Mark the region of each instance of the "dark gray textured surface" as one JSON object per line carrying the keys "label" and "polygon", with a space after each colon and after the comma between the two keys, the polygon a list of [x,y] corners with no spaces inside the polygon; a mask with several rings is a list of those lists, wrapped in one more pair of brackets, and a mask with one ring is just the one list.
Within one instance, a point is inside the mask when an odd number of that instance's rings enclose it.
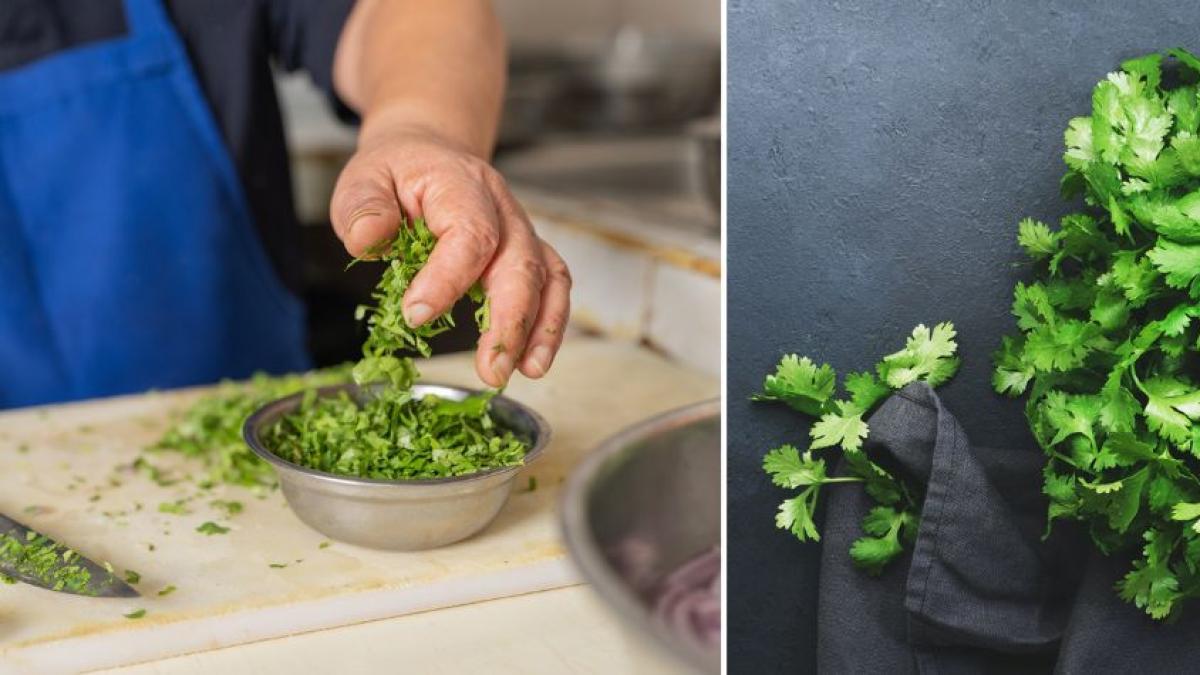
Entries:
{"label": "dark gray textured surface", "polygon": [[1051,220],[1069,209],[1058,197],[1063,130],[1071,116],[1088,114],[1091,86],[1123,59],[1174,45],[1200,49],[1200,7],[1181,2],[941,2],[729,0],[728,144],[729,504],[729,664],[732,672],[808,672],[814,668],[817,549],[773,528],[773,511],[784,493],[770,485],[759,469],[762,453],[781,442],[803,442],[807,429],[792,412],[746,401],[782,353],[794,351],[828,361],[841,372],[868,367],[881,354],[894,350],[915,323],[954,320],[966,359],[957,380],[940,392],[973,441],[996,448],[1030,445],[1019,404],[1001,400],[990,391],[990,353],[1013,326],[1008,314],[1012,285],[1019,276],[1015,224],[1025,214]]}

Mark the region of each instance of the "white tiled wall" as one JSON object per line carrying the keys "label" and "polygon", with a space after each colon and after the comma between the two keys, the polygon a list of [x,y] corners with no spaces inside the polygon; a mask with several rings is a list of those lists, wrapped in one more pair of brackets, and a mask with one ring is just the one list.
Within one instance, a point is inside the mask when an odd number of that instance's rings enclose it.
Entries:
{"label": "white tiled wall", "polygon": [[539,235],[556,248],[571,268],[574,280],[571,323],[574,328],[604,335],[609,338],[645,344],[671,358],[698,371],[716,375],[720,374],[720,279],[712,274],[677,264],[652,253],[649,244],[629,241],[618,243],[603,235],[603,228],[592,226],[569,226],[535,215],[534,219]]}

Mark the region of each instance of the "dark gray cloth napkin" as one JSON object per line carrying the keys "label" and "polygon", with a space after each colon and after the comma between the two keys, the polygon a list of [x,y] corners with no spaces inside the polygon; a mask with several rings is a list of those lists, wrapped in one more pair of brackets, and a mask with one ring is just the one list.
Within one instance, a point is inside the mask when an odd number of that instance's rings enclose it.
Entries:
{"label": "dark gray cloth napkin", "polygon": [[1036,448],[1006,449],[974,445],[931,388],[918,382],[895,394],[871,416],[867,452],[881,464],[926,490],[916,544],[876,578],[854,567],[847,550],[862,533],[860,522],[874,504],[860,489],[827,489],[818,608],[818,669],[824,673],[1105,673],[1144,671],[1160,673],[1200,672],[1200,608],[1174,625],[1161,626],[1115,596],[1113,585],[1128,566],[1128,559],[1102,557],[1073,524],[1056,523],[1052,536],[1044,540],[1046,503],[1041,493],[1042,454]]}

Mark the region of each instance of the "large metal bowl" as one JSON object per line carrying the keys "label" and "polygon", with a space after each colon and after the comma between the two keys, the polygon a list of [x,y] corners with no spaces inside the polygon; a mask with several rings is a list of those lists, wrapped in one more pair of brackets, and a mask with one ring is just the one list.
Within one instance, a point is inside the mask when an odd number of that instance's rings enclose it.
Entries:
{"label": "large metal bowl", "polygon": [[[304,392],[269,403],[245,420],[243,436],[254,453],[275,467],[287,503],[302,521],[332,539],[371,548],[395,550],[418,550],[438,547],[465,539],[486,528],[495,518],[511,493],[512,483],[523,466],[498,468],[458,477],[396,481],[368,479],[331,474],[296,465],[273,454],[261,441],[261,432],[298,408]],[[538,459],[550,438],[550,427],[540,415],[515,401],[501,396],[491,401],[491,415],[498,424],[510,430],[529,445],[525,465]],[[417,398],[432,394],[447,399],[460,400],[480,392],[460,387],[418,383],[413,389]],[[361,401],[381,384],[363,388],[349,384],[318,389],[319,395],[330,396],[345,391]]]}
{"label": "large metal bowl", "polygon": [[[642,589],[721,542],[721,446],[720,401],[712,400],[664,414],[619,433],[594,450],[569,479],[564,496],[562,525],[569,552],[585,578],[618,616],[637,651],[637,663],[647,672],[718,673],[721,656],[683,639],[654,618]],[[631,541],[637,545],[637,579],[632,578],[628,557]]]}

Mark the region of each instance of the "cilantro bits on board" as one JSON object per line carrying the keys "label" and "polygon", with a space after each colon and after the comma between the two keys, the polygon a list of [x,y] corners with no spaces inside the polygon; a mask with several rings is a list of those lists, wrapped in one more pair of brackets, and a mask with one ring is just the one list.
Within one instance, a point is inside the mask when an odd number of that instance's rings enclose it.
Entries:
{"label": "cilantro bits on board", "polygon": [[[777,486],[801,492],[782,502],[776,516],[776,525],[804,541],[821,539],[814,519],[821,486],[842,483],[858,483],[878,505],[869,512],[862,524],[865,535],[854,542],[849,553],[856,564],[868,572],[876,575],[915,538],[920,502],[913,490],[868,457],[862,446],[870,431],[865,417],[889,395],[913,382],[924,381],[935,387],[951,379],[959,365],[955,330],[951,323],[939,323],[932,330],[921,324],[913,330],[904,348],[883,358],[872,373],[852,373],[843,380],[844,396],[838,399],[837,374],[829,364],[818,365],[807,357],[784,355],[774,374],[765,377],[763,392],[753,396],[752,400],[781,402],[817,420],[810,429],[811,442],[804,453],[790,444],[773,449],[764,456],[763,468]],[[845,476],[829,476],[826,461],[817,451],[838,446],[848,472]]]}
{"label": "cilantro bits on board", "polygon": [[1002,395],[1027,396],[1026,413],[1034,436],[1047,455],[1043,489],[1049,500],[1048,520],[1081,520],[1101,552],[1137,551],[1133,566],[1117,586],[1120,596],[1159,620],[1177,613],[1185,599],[1200,595],[1200,530],[1196,526],[1200,496],[1200,371],[1197,367],[1200,344],[1200,242],[1200,61],[1184,50],[1170,50],[1176,67],[1165,73],[1163,56],[1153,54],[1126,62],[1094,87],[1092,116],[1072,119],[1064,135],[1067,171],[1061,183],[1065,197],[1083,197],[1084,210],[1064,217],[1056,228],[1028,217],[1018,225],[1018,242],[1032,263],[1033,281],[1016,285],[1012,307],[1020,333],[1004,338],[995,357],[993,385]]}
{"label": "cilantro bits on board", "polygon": [[183,413],[150,449],[154,451],[169,450],[201,460],[208,470],[201,482],[217,484],[223,483],[248,487],[276,485],[274,471],[250,450],[242,438],[242,426],[248,416],[267,402],[308,389],[347,382],[351,379],[348,366],[341,366],[303,374],[272,376],[258,374],[244,383],[224,382],[214,392],[199,399]]}

